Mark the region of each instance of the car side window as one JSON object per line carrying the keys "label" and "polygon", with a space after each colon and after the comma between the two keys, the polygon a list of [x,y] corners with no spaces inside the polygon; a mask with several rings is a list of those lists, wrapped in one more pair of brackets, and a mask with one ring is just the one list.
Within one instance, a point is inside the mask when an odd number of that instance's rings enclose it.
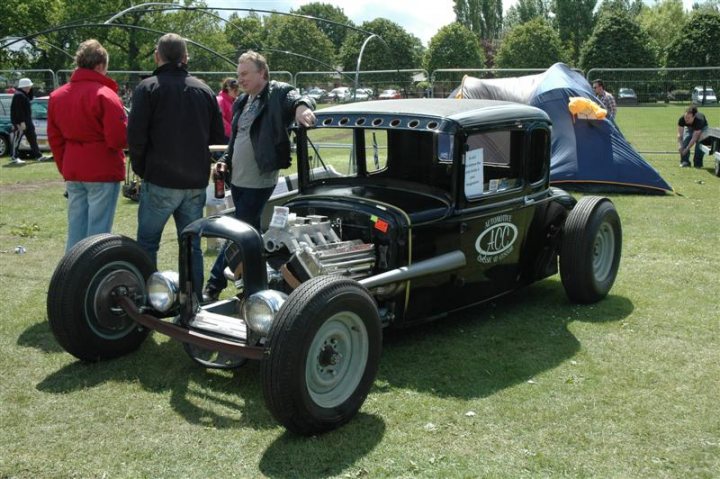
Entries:
{"label": "car side window", "polygon": [[467,199],[477,199],[490,195],[516,188],[521,185],[519,167],[522,156],[522,131],[501,130],[471,134],[467,137],[465,159],[464,193]]}
{"label": "car side window", "polygon": [[527,179],[534,184],[544,180],[547,172],[546,165],[550,163],[547,160],[550,154],[550,133],[547,129],[541,128],[531,130],[531,136],[529,158],[528,174]]}
{"label": "car side window", "polygon": [[48,103],[45,101],[34,101],[31,103],[32,117],[35,119],[47,119],[47,115]]}
{"label": "car side window", "polygon": [[318,180],[328,177],[352,177],[357,176],[357,155],[354,146],[353,129],[320,128],[308,130],[308,154],[310,165],[310,181]]}

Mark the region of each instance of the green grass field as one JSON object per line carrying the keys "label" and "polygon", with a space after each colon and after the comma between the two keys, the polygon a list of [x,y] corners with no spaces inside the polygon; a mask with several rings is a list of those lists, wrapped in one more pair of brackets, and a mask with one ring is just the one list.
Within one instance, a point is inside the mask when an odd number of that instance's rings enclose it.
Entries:
{"label": "green grass field", "polygon": [[[432,324],[386,337],[379,376],[359,416],[344,428],[317,438],[291,436],[275,423],[263,404],[259,365],[254,362],[235,372],[205,371],[190,360],[180,345],[155,333],[134,355],[98,364],[82,364],[58,347],[48,327],[45,306],[48,281],[63,252],[66,232],[66,208],[62,182],[52,162],[10,167],[4,157],[0,166],[0,427],[0,478],[200,478],[215,477],[466,478],[716,478],[720,476],[720,308],[718,301],[720,218],[720,178],[713,176],[709,158],[704,169],[679,169],[677,155],[645,154],[678,194],[663,196],[611,196],[622,218],[624,234],[623,255],[617,283],[606,300],[588,307],[568,303],[558,276],[497,301]],[[641,151],[673,151],[681,106],[621,108],[617,120],[626,137]],[[137,205],[121,197],[114,231],[134,238]],[[160,268],[175,268],[175,228],[168,224],[161,248]],[[720,108],[706,109],[711,124],[720,126]],[[13,252],[19,244],[27,250],[22,256]]]}

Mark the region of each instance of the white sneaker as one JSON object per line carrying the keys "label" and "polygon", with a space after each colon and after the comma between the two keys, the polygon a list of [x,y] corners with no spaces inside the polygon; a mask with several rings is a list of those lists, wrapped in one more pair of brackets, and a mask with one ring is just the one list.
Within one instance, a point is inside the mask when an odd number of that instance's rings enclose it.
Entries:
{"label": "white sneaker", "polygon": [[11,158],[11,164],[17,164],[15,165],[24,164],[25,162],[25,161],[19,158]]}
{"label": "white sneaker", "polygon": [[48,161],[52,160],[52,157],[46,156],[44,155],[36,159],[36,161],[41,162]]}

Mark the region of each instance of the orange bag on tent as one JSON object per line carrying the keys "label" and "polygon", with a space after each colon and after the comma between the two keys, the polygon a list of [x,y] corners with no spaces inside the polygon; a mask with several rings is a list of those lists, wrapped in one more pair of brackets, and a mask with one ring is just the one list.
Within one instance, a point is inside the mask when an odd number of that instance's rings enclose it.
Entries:
{"label": "orange bag on tent", "polygon": [[607,114],[607,110],[603,109],[596,102],[584,97],[569,97],[569,102],[568,107],[574,118],[587,119],[596,119],[601,120],[606,118]]}

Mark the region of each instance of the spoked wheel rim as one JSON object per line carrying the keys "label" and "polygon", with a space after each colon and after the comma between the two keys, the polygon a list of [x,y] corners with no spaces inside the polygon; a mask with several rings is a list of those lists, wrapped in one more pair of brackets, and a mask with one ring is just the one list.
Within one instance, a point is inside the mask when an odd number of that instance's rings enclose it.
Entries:
{"label": "spoked wheel rim", "polygon": [[599,281],[605,280],[611,272],[615,255],[615,234],[611,225],[607,222],[603,222],[600,227],[594,241],[592,261],[595,278]]}
{"label": "spoked wheel rim", "polygon": [[127,262],[114,262],[106,265],[96,272],[89,284],[85,297],[84,305],[86,321],[93,332],[103,339],[115,340],[123,337],[130,333],[137,325],[115,302],[119,296],[127,296],[134,299],[136,303],[143,304],[145,295],[143,275],[135,266]]}
{"label": "spoked wheel rim", "polygon": [[369,349],[368,344],[368,332],[362,320],[357,314],[348,311],[335,314],[325,321],[316,334],[310,347],[306,363],[306,382],[309,394],[314,402],[320,407],[329,408],[335,407],[343,403],[354,393],[364,374],[368,360]]}

